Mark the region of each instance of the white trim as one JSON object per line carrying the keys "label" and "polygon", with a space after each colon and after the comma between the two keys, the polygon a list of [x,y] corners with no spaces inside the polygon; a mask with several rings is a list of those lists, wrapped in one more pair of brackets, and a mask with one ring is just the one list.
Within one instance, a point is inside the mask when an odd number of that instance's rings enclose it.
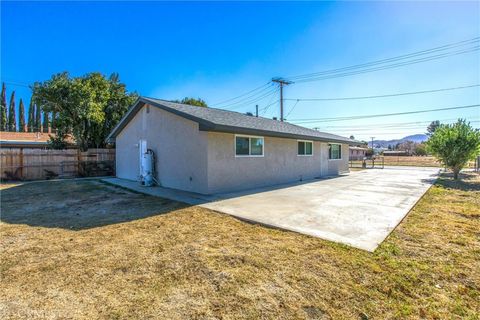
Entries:
{"label": "white trim", "polygon": [[[239,158],[260,157],[264,157],[265,152],[264,147],[265,149],[265,138],[262,136],[247,135],[239,134],[234,134],[234,152],[235,158]],[[236,138],[238,137],[249,138],[248,148],[249,150],[249,154],[247,155],[237,155],[236,150]],[[251,142],[250,138],[262,139],[263,143],[262,144],[262,154],[260,155],[251,155]]]}
{"label": "white trim", "polygon": [[[341,160],[343,159],[342,144],[338,143],[328,143],[329,148],[328,157],[328,161],[336,161]],[[339,151],[340,153],[340,158],[330,158],[330,146],[332,145],[339,145],[340,147]]]}
{"label": "white trim", "polygon": [[[297,156],[304,157],[309,157],[313,156],[314,152],[314,144],[312,140],[297,140]],[[307,142],[312,144],[312,153],[310,154],[298,154],[298,142]],[[306,148],[304,150],[306,153]]]}

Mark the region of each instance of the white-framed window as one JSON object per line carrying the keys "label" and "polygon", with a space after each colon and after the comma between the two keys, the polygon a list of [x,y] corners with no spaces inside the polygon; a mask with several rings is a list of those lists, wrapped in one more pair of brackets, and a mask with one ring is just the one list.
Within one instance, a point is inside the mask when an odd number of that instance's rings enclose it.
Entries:
{"label": "white-framed window", "polygon": [[341,151],[341,144],[329,144],[329,159],[333,160],[340,159],[342,158]]}
{"label": "white-framed window", "polygon": [[312,156],[313,154],[313,141],[303,140],[297,140],[297,155],[300,156]]}
{"label": "white-framed window", "polygon": [[239,135],[235,135],[235,157],[264,157],[264,137],[257,136]]}

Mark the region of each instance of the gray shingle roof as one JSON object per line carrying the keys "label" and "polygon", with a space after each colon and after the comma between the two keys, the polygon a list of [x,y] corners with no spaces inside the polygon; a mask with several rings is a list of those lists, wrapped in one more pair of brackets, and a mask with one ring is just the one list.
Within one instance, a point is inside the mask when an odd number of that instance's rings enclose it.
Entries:
{"label": "gray shingle roof", "polygon": [[242,134],[250,134],[289,138],[300,139],[306,139],[333,142],[339,142],[351,144],[356,144],[357,142],[348,138],[336,135],[318,131],[289,123],[262,117],[249,116],[245,114],[221,109],[200,107],[171,102],[169,101],[144,97],[140,97],[125,116],[109,135],[108,139],[114,138],[133,117],[136,113],[145,103],[154,106],[199,123],[200,130],[207,131],[226,132]]}

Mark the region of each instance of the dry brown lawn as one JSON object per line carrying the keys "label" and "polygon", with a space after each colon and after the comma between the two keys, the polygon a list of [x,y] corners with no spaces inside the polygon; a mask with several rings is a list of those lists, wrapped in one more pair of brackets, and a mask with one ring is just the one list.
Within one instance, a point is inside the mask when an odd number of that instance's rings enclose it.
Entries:
{"label": "dry brown lawn", "polygon": [[[409,166],[430,167],[444,167],[435,157],[431,156],[384,156],[384,165],[389,166]],[[469,161],[466,166],[468,168],[475,168],[475,161]]]}
{"label": "dry brown lawn", "polygon": [[316,238],[246,223],[226,215],[199,208],[138,194],[90,180],[33,183],[14,186],[1,190],[2,207],[0,269],[1,278],[0,319],[258,319],[419,319],[480,319],[480,178],[471,174],[462,182],[453,182],[446,176],[429,190],[403,222],[373,254]]}

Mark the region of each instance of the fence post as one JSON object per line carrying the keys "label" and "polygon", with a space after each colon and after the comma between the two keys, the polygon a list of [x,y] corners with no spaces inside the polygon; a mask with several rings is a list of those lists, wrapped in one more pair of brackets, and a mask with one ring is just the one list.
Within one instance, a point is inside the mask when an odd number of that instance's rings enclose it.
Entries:
{"label": "fence post", "polygon": [[80,159],[81,161],[81,153],[80,148],[77,148],[77,176],[80,176],[81,166]]}
{"label": "fence post", "polygon": [[19,172],[19,176],[21,180],[24,180],[24,173],[23,169],[24,163],[24,159],[23,148],[20,148],[19,160],[20,168]]}

